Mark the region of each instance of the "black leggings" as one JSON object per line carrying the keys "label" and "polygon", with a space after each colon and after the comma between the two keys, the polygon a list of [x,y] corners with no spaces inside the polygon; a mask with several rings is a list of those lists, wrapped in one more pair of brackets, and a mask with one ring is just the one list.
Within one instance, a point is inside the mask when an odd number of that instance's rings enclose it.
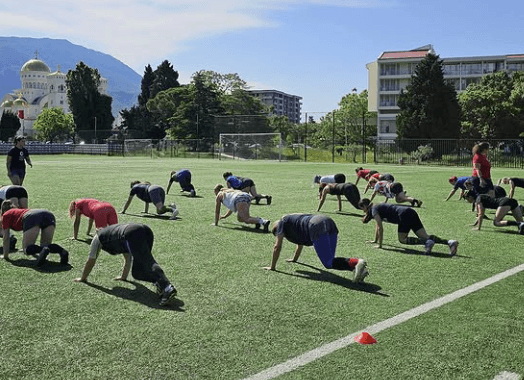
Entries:
{"label": "black leggings", "polygon": [[357,209],[361,209],[360,208],[358,204],[360,200],[360,193],[357,187],[358,186],[352,185],[354,186],[346,186],[344,190],[344,195],[349,202]]}

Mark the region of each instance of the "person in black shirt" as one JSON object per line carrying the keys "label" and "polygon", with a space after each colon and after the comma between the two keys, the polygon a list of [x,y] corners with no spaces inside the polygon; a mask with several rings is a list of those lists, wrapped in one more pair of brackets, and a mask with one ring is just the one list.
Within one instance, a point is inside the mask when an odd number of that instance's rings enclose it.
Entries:
{"label": "person in black shirt", "polygon": [[354,271],[353,282],[361,282],[368,275],[367,264],[365,260],[356,258],[349,258],[335,257],[338,234],[338,230],[334,221],[330,218],[323,215],[301,214],[289,214],[284,216],[278,221],[273,224],[272,232],[276,236],[276,240],[273,250],[271,266],[263,268],[267,270],[276,270],[276,264],[280,255],[282,244],[284,238],[297,245],[293,258],[286,261],[297,262],[304,246],[313,246],[320,260],[324,266],[329,269]]}
{"label": "person in black shirt", "polygon": [[[450,256],[456,255],[458,244],[457,240],[446,240],[433,235],[428,235],[417,213],[413,208],[394,204],[382,203],[375,205],[368,199],[364,198],[359,203],[366,214],[363,219],[363,223],[368,223],[371,219],[375,219],[376,223],[375,240],[366,242],[371,243],[378,243],[377,248],[382,248],[383,234],[383,222],[387,222],[398,225],[398,239],[400,243],[407,244],[425,244],[425,254],[430,254],[432,249],[435,244],[443,244],[448,245]],[[407,237],[411,229],[417,236],[417,238]]]}
{"label": "person in black shirt", "polygon": [[[485,209],[495,209],[496,211],[495,216],[493,220],[493,224],[498,227],[513,226],[518,226],[519,234],[524,234],[524,224],[522,214],[522,208],[515,199],[505,197],[493,198],[486,194],[477,195],[475,192],[468,192],[465,199],[474,204],[477,209],[477,219],[474,225],[476,230],[480,230],[484,217]],[[507,221],[502,219],[511,211],[515,221]]]}
{"label": "person in black shirt", "polygon": [[346,183],[338,184],[333,183],[329,184],[323,184],[323,189],[321,194],[321,198],[317,210],[318,213],[322,206],[325,201],[327,194],[336,195],[338,200],[338,211],[341,211],[342,209],[341,195],[344,195],[349,202],[357,209],[359,209],[358,203],[360,200],[360,194],[357,186],[351,183]]}
{"label": "person in black shirt", "polygon": [[101,249],[112,255],[123,254],[125,262],[121,276],[116,278],[116,280],[126,281],[130,270],[134,278],[138,280],[154,283],[161,298],[160,303],[161,306],[165,305],[171,297],[176,296],[177,292],[176,288],[170,283],[161,267],[160,267],[151,254],[154,240],[154,236],[152,231],[149,226],[141,224],[115,224],[103,228],[99,230],[91,242],[89,255],[81,277],[74,279],[75,282],[87,282],[87,279],[95,264]]}
{"label": "person in black shirt", "polygon": [[155,206],[159,215],[164,214],[168,212],[172,212],[170,219],[175,219],[178,214],[175,204],[171,204],[169,207],[164,205],[165,199],[165,190],[160,186],[156,185],[152,185],[148,182],[133,181],[131,184],[131,190],[128,199],[121,212],[123,215],[125,213],[135,195],[145,203],[145,208],[144,213],[148,213],[149,203],[153,203]]}
{"label": "person in black shirt", "polygon": [[28,150],[25,148],[25,144],[26,140],[24,136],[16,136],[14,141],[16,145],[8,152],[6,165],[7,167],[7,174],[11,181],[13,185],[17,185],[22,186],[25,176],[26,172],[26,168],[25,163],[26,162],[32,167],[31,159],[30,159]]}
{"label": "person in black shirt", "polygon": [[519,187],[524,188],[524,178],[520,178],[512,177],[513,178],[504,177],[498,181],[498,185],[503,184],[510,184],[509,198],[513,198],[515,189],[515,187]]}

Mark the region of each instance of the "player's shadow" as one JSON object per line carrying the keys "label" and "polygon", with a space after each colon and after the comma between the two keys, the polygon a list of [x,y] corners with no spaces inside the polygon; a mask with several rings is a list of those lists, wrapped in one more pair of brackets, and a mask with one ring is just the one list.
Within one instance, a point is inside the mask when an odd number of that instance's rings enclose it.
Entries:
{"label": "player's shadow", "polygon": [[264,232],[264,229],[262,225],[259,229],[255,229],[254,225],[243,225],[231,223],[227,223],[227,224],[222,223],[215,227],[227,228],[226,229],[234,231],[239,231],[255,233],[260,233],[270,235],[271,230],[268,232]]}
{"label": "player's shadow", "polygon": [[137,302],[154,309],[160,309],[164,310],[168,309],[181,312],[186,312],[183,308],[185,302],[175,297],[171,298],[168,304],[164,306],[159,305],[160,300],[157,294],[145,286],[135,281],[124,281],[126,282],[135,285],[135,290],[120,286],[116,286],[112,288],[107,288],[93,283],[87,282],[85,284],[104,293],[127,300]]}
{"label": "player's shadow", "polygon": [[332,212],[326,211],[320,211],[323,213],[327,214],[340,215],[351,216],[361,218],[365,215],[362,213],[357,214],[357,213],[345,211],[336,211]]}
{"label": "player's shadow", "polygon": [[84,239],[78,238],[76,239],[77,241],[85,243],[89,245],[90,245],[93,239],[92,237],[88,237]]}
{"label": "player's shadow", "polygon": [[[59,256],[51,254],[46,263],[40,267],[36,267],[36,256],[26,256],[16,260],[9,258],[8,260],[13,266],[20,267],[24,267],[36,270],[36,271],[44,273],[57,273],[69,271],[73,268],[70,264],[62,264],[58,261],[53,260],[59,260]],[[57,256],[54,259],[53,256]]]}
{"label": "player's shadow", "polygon": [[450,259],[454,257],[471,258],[470,256],[459,255],[457,254],[452,256],[447,253],[441,253],[433,251],[429,254],[426,254],[424,250],[417,250],[412,248],[408,248],[403,246],[394,246],[390,245],[386,246],[383,245],[382,248],[383,250],[401,253],[403,254],[416,255],[426,256],[440,258]]}
{"label": "player's shadow", "polygon": [[311,269],[315,271],[303,270],[296,270],[295,273],[289,273],[280,271],[276,271],[286,275],[317,281],[328,282],[350,289],[378,295],[384,297],[389,297],[389,295],[380,292],[381,288],[380,286],[373,284],[364,282],[360,283],[355,283],[349,279],[311,265],[300,262],[290,263],[291,264],[297,264]]}
{"label": "player's shadow", "polygon": [[[126,213],[125,215],[133,216],[138,217],[153,219],[170,220],[171,214],[172,213],[161,214],[163,215],[156,214],[144,213],[138,214],[134,214]],[[181,219],[178,215],[175,220],[177,220]]]}

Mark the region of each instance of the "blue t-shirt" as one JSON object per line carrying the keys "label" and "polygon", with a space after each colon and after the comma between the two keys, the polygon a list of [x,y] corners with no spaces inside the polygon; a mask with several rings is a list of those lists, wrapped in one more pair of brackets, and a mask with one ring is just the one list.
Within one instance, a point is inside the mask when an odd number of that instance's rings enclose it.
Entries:
{"label": "blue t-shirt", "polygon": [[458,190],[459,188],[463,190],[466,190],[466,188],[464,184],[469,178],[472,178],[468,176],[465,176],[457,178],[457,180],[454,186],[454,190]]}
{"label": "blue t-shirt", "polygon": [[226,180],[230,185],[233,189],[241,190],[242,188],[243,181],[244,179],[240,177],[235,176],[231,175],[233,176],[229,176]]}

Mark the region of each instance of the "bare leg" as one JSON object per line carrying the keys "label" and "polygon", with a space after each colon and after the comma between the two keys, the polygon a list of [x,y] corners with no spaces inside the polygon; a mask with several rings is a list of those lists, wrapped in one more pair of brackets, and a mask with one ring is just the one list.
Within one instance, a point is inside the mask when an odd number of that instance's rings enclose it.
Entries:
{"label": "bare leg", "polygon": [[239,221],[249,224],[254,224],[261,223],[261,218],[253,217],[250,216],[249,211],[249,203],[245,202],[241,202],[236,205],[238,214],[237,217]]}

